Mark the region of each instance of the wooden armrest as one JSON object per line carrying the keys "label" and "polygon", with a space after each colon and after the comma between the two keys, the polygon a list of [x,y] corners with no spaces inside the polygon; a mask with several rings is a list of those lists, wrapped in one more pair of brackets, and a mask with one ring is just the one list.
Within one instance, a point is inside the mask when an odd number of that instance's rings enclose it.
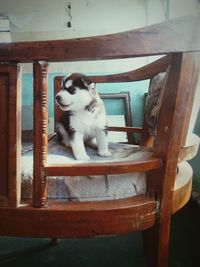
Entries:
{"label": "wooden armrest", "polygon": [[139,81],[153,78],[156,75],[160,72],[164,72],[170,64],[171,60],[171,55],[167,55],[151,63],[139,68],[132,71],[116,74],[107,75],[103,75],[99,76],[99,75],[92,76],[88,76],[93,82],[98,83],[105,83],[124,82],[128,82]]}
{"label": "wooden armrest", "polygon": [[143,129],[140,127],[125,127],[113,126],[109,126],[108,129],[110,131],[122,132],[133,133],[141,133]]}

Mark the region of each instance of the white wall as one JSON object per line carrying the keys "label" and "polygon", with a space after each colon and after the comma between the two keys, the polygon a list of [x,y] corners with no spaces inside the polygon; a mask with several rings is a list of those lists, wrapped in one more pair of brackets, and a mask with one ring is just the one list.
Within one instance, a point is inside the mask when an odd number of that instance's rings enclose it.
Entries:
{"label": "white wall", "polygon": [[[69,19],[64,6],[69,2],[65,0],[5,0],[0,0],[0,14],[8,15],[10,20],[12,41],[22,41],[56,39],[64,39],[76,37],[99,35],[123,31],[137,28],[163,21],[168,18],[189,14],[196,11],[197,4],[197,0],[169,0],[169,13],[166,17],[167,5],[167,0],[89,0],[71,0],[72,28],[68,28],[66,25]],[[146,59],[132,59],[120,61],[116,60],[112,61],[107,61],[61,64],[50,64],[50,72],[72,72],[76,71],[85,72],[116,72],[127,71],[145,64],[149,61]],[[25,72],[32,72],[30,65],[23,66]]]}
{"label": "white wall", "polygon": [[[69,18],[64,8],[69,1],[61,0],[0,0],[0,15],[7,15],[10,20],[12,41],[33,40],[58,39],[98,35],[123,31],[137,28],[156,23],[169,19],[197,12],[200,10],[200,1],[196,0],[108,0],[71,0],[72,24],[72,28],[67,28],[66,24]],[[50,64],[50,72],[72,72],[76,71],[81,72],[118,72],[127,71],[145,64],[152,59],[143,58],[143,59],[114,60],[108,61],[88,62],[58,63]],[[199,85],[196,95],[192,123],[194,124],[195,119],[199,106],[200,94]],[[27,64],[23,66],[25,72],[32,72],[31,65]],[[190,128],[194,128],[192,124]]]}

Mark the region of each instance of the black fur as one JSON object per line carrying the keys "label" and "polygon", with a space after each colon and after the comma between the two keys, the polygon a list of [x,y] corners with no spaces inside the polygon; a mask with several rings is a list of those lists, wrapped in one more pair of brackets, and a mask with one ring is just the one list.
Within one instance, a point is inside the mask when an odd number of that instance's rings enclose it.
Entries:
{"label": "black fur", "polygon": [[[72,139],[75,132],[75,129],[70,126],[70,117],[73,116],[73,112],[69,111],[64,111],[59,120],[59,123],[62,124],[62,125],[67,133],[70,139]],[[62,138],[63,138],[61,133],[60,133],[58,129],[57,130],[58,139],[61,143],[62,142]]]}
{"label": "black fur", "polygon": [[[81,78],[79,78],[73,81],[73,86],[77,87],[81,89],[87,89],[88,91],[88,87],[86,87]],[[91,83],[90,81],[89,85]]]}
{"label": "black fur", "polygon": [[90,104],[85,107],[85,111],[86,110],[92,113],[96,110],[95,109],[97,106],[98,105],[96,99],[93,99],[90,103]]}
{"label": "black fur", "polygon": [[[80,89],[84,89],[88,90],[88,86],[92,83],[92,82],[89,78],[84,75],[81,74],[81,75],[77,73],[78,74],[74,74],[69,77],[67,77],[67,78],[63,80],[62,88],[61,89],[71,90],[68,92],[75,90],[74,86],[75,87],[78,87]],[[71,86],[68,88],[65,87],[66,82],[69,80],[71,80],[71,78],[75,78],[73,80],[72,86]],[[84,79],[84,83],[83,81]],[[87,86],[85,85],[89,85]]]}
{"label": "black fur", "polygon": [[105,134],[108,135],[108,126],[106,125],[104,129]]}
{"label": "black fur", "polygon": [[75,94],[76,90],[76,88],[72,86],[71,86],[67,88],[65,87],[64,86],[64,90],[68,91],[70,94]]}

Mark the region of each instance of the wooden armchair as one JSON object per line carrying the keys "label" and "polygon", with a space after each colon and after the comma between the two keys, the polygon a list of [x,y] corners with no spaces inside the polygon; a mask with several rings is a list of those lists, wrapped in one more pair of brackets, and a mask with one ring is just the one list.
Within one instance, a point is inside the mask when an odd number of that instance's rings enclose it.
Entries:
{"label": "wooden armchair", "polygon": [[[191,190],[192,170],[185,161],[195,155],[197,148],[197,142],[189,146],[185,144],[195,89],[199,71],[198,54],[200,50],[199,36],[198,28],[195,32],[191,31],[199,22],[199,16],[192,17],[170,21],[138,30],[104,36],[58,41],[29,42],[5,44],[0,44],[0,86],[3,96],[0,100],[1,117],[0,124],[1,137],[0,148],[0,182],[0,234],[11,236],[27,236],[56,238],[77,237],[90,237],[102,235],[117,235],[135,231],[143,231],[146,253],[149,266],[158,266],[163,267],[168,265],[168,250],[171,215],[181,208],[188,200]],[[160,90],[153,125],[156,135],[152,136],[152,119],[151,114],[145,117],[142,128],[122,127],[113,127],[109,130],[125,131],[129,133],[136,132],[140,134],[140,145],[152,150],[152,155],[145,159],[107,162],[75,163],[51,165],[47,164],[48,133],[47,74],[48,66],[46,62],[112,59],[145,56],[151,55],[166,55],[160,59],[139,69],[125,73],[105,76],[94,76],[90,78],[95,82],[114,82],[137,81],[147,79],[151,80],[149,89],[152,94],[151,85],[155,80],[156,75],[162,72],[166,73]],[[135,173],[145,172],[147,177],[147,185],[146,194],[111,200],[95,201],[70,202],[47,199],[47,176],[105,175]],[[34,92],[34,137],[33,170],[33,196],[32,201],[21,201],[20,194],[20,157],[21,151],[20,118],[21,109],[20,96],[20,79],[18,66],[15,62],[33,62]],[[146,110],[151,110],[153,101],[149,98]],[[55,77],[55,91],[58,86],[61,77]],[[55,111],[55,121],[60,112]]]}

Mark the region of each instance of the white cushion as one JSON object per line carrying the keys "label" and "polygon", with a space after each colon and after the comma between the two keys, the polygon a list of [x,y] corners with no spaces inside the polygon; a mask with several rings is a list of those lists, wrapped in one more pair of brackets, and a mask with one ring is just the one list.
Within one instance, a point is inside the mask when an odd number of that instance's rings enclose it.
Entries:
{"label": "white cushion", "polygon": [[[146,190],[146,173],[130,173],[132,174],[97,176],[79,176],[73,177],[69,176],[63,177],[47,177],[48,191],[48,198],[63,198],[71,200],[76,199],[80,201],[89,200],[94,200],[117,199],[140,194],[145,194]],[[98,157],[96,149],[87,148],[86,150],[90,157],[92,162],[125,161],[130,159],[135,160],[143,159],[151,157],[152,153],[150,149],[140,147],[126,144],[114,143],[110,143],[109,146],[112,156],[108,158]],[[30,143],[23,144],[23,150],[28,152],[24,152],[21,161],[22,185],[22,199],[32,198],[32,185],[33,161],[32,150],[28,151],[30,144]],[[76,161],[73,156],[71,149],[60,145],[55,138],[49,142],[48,153],[48,164],[61,163],[65,164],[71,162],[78,164],[81,161]]]}

